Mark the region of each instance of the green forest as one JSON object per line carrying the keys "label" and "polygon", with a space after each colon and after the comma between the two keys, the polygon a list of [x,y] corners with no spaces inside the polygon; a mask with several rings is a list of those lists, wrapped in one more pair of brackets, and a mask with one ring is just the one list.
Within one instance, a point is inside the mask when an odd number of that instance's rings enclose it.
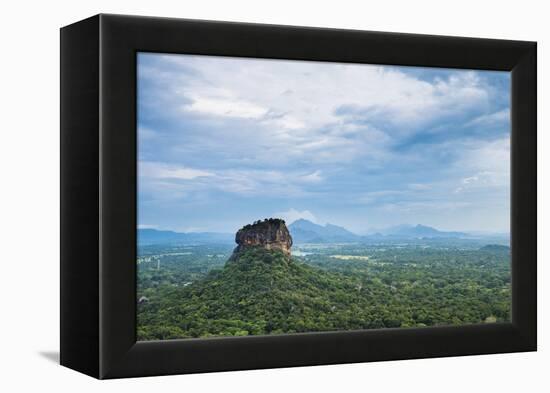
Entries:
{"label": "green forest", "polygon": [[143,248],[138,259],[138,340],[156,340],[224,336],[237,336],[384,328],[398,328],[502,322],[510,320],[510,263],[509,248],[504,246],[469,247],[440,244],[428,246],[415,244],[398,245],[324,245],[317,248],[313,246],[291,258],[279,251],[270,251],[260,247],[251,247],[230,261],[231,248],[227,246],[187,246],[166,248],[155,246]]}

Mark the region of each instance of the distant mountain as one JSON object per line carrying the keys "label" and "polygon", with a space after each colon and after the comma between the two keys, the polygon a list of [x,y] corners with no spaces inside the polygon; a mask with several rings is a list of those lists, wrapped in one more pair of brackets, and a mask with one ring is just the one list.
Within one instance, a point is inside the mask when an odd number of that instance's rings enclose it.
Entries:
{"label": "distant mountain", "polygon": [[361,237],[353,233],[342,227],[330,224],[327,224],[323,226],[304,219],[299,219],[290,224],[288,228],[295,243],[328,243],[351,242],[361,241]]}
{"label": "distant mountain", "polygon": [[454,238],[468,236],[466,233],[461,232],[445,231],[441,231],[429,226],[421,225],[419,224],[414,226],[412,225],[403,225],[392,227],[382,232],[386,235],[397,237],[410,238]]}
{"label": "distant mountain", "polygon": [[451,231],[441,231],[433,227],[422,225],[401,225],[393,227],[365,236],[357,235],[342,227],[330,224],[323,225],[319,225],[304,219],[300,219],[287,226],[295,243],[342,243],[351,242],[392,241],[402,239],[414,239],[457,238],[468,237],[467,233]]}
{"label": "distant mountain", "polygon": [[148,229],[138,229],[138,244],[141,245],[166,244],[176,243],[181,244],[234,244],[234,235],[226,233],[204,232],[195,232],[183,233],[171,231],[151,229],[147,228]]}
{"label": "distant mountain", "polygon": [[510,247],[504,245],[494,244],[489,244],[484,246],[479,249],[481,251],[498,252],[505,253],[509,253],[510,251]]}
{"label": "distant mountain", "polygon": [[460,238],[470,236],[466,233],[451,231],[441,231],[433,227],[422,225],[400,225],[376,232],[376,233],[364,236],[357,235],[342,227],[330,224],[327,224],[323,226],[304,219],[299,219],[288,226],[295,243],[335,243],[358,242],[387,241],[393,241],[403,239],[409,239]]}
{"label": "distant mountain", "polygon": [[[470,236],[462,232],[453,232],[441,231],[425,225],[402,225],[389,228],[367,236],[360,236],[340,226],[331,224],[319,225],[305,219],[298,219],[287,227],[295,244],[306,243],[339,243],[385,241],[393,241],[402,239],[439,238],[460,238]],[[167,244],[175,243],[180,244],[235,244],[235,236],[228,233],[204,232],[192,232],[184,233],[172,231],[151,229],[138,229],[138,245]]]}

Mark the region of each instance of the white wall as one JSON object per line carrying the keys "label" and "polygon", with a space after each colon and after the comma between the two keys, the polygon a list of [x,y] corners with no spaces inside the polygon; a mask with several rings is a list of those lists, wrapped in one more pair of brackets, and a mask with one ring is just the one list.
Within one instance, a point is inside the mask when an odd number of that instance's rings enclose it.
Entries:
{"label": "white wall", "polygon": [[36,389],[87,392],[101,388],[105,391],[166,391],[171,388],[189,392],[293,392],[420,391],[425,392],[516,391],[520,389],[539,391],[549,385],[548,368],[550,353],[548,346],[548,313],[542,313],[542,304],[548,304],[549,290],[541,285],[544,277],[548,283],[548,270],[540,266],[550,258],[548,243],[549,207],[539,202],[539,344],[540,352],[532,353],[408,361],[165,377],[99,382],[59,366],[51,360],[58,348],[59,166],[59,27],[101,12],[300,25],[514,39],[537,40],[539,44],[539,201],[550,197],[547,171],[550,163],[548,135],[543,133],[545,116],[542,95],[549,87],[541,65],[550,63],[543,44],[550,42],[547,12],[542,1],[420,1],[310,1],[285,0],[167,1],[163,0],[25,1],[2,3],[1,34],[0,90],[2,107],[0,119],[0,239],[2,245],[0,253],[0,340],[0,390],[7,392]]}

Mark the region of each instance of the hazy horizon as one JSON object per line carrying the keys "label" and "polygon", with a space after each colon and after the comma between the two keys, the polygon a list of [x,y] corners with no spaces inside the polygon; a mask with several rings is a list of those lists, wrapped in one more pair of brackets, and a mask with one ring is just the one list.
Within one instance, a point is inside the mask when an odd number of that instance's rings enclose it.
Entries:
{"label": "hazy horizon", "polygon": [[[332,225],[344,228],[357,235],[368,235],[375,234],[378,232],[386,232],[392,229],[400,227],[414,227],[418,225],[433,228],[440,231],[447,232],[460,232],[475,235],[475,234],[498,235],[510,235],[509,231],[480,231],[472,230],[474,231],[466,230],[450,230],[443,228],[435,227],[419,223],[405,223],[387,227],[373,228],[368,228],[362,232],[357,232],[350,230],[347,227],[330,222],[322,223],[314,222],[304,218],[299,218],[291,221],[284,220],[287,226],[288,226],[299,220],[305,220],[321,226]],[[166,227],[162,227],[147,225],[138,225],[138,229],[151,229],[159,231],[169,231],[181,233],[198,233],[194,231],[183,231]],[[244,226],[253,223],[253,221],[237,226],[232,231],[199,231],[197,232],[210,233],[217,233],[232,234]],[[268,217],[258,218],[258,220],[261,220]],[[278,217],[270,217],[273,218],[280,218]]]}
{"label": "hazy horizon", "polygon": [[502,72],[220,57],[138,53],[138,227],[183,232],[233,232],[247,223],[268,217],[282,218],[289,222],[303,218],[322,225],[328,223],[341,226],[357,234],[404,224],[429,226],[446,231],[508,233],[510,216],[510,73]]}

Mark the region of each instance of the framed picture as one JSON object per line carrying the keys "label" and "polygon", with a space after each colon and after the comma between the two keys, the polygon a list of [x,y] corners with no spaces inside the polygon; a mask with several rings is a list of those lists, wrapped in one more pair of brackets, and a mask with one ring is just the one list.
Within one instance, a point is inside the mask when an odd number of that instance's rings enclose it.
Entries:
{"label": "framed picture", "polygon": [[97,378],[108,378],[499,353],[536,350],[536,43],[528,42],[109,15],[100,15],[61,28],[61,364]]}

